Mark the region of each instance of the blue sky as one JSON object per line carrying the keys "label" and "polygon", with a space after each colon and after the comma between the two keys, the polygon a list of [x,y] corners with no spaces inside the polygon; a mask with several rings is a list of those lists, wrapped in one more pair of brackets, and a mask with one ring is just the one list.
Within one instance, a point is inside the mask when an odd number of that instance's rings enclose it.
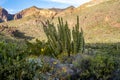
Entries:
{"label": "blue sky", "polygon": [[77,7],[82,4],[91,0],[0,0],[0,6],[8,10],[9,13],[16,13],[24,9],[32,6],[36,6],[40,8],[50,8],[54,7],[59,8],[64,8],[72,5],[76,7]]}

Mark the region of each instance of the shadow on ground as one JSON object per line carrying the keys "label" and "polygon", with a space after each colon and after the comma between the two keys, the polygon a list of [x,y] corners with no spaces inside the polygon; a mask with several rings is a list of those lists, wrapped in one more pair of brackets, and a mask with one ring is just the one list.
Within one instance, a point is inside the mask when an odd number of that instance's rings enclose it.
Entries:
{"label": "shadow on ground", "polygon": [[25,39],[30,40],[34,39],[34,37],[28,36],[25,35],[25,33],[18,31],[20,30],[16,30],[12,32],[12,33],[15,38],[21,39]]}

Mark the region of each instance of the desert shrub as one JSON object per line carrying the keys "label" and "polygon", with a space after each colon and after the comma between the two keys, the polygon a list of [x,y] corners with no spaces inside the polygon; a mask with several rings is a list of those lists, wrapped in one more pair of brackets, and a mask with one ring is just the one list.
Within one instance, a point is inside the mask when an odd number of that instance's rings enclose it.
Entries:
{"label": "desert shrub", "polygon": [[113,75],[113,74],[116,70],[117,66],[116,61],[113,59],[115,58],[109,55],[103,55],[99,54],[93,59],[92,59],[90,68],[92,71],[92,72],[96,77],[98,79],[103,78],[101,79],[107,80],[105,79],[110,79]]}
{"label": "desert shrub", "polygon": [[64,23],[62,18],[58,18],[59,23],[58,23],[56,27],[52,22],[51,24],[48,20],[47,23],[47,25],[43,24],[44,31],[47,37],[50,50],[54,53],[51,54],[54,55],[56,57],[62,53],[66,53],[69,57],[71,53],[72,54],[81,53],[84,51],[84,40],[82,28],[80,32],[79,23],[79,19],[77,16],[77,25],[76,23],[75,27],[73,27],[72,31],[69,29],[67,21],[66,23]]}
{"label": "desert shrub", "polygon": [[27,41],[26,43],[27,47],[27,51],[29,54],[30,55],[38,55],[36,56],[43,55],[52,56],[51,52],[52,53],[51,51],[50,51],[48,43],[44,41],[37,40],[35,41],[37,42],[33,43]]}
{"label": "desert shrub", "polygon": [[15,78],[17,76],[16,72],[23,66],[20,65],[23,65],[19,63],[22,62],[24,58],[24,57],[27,55],[22,53],[24,53],[24,49],[20,47],[16,44],[10,43],[11,42],[7,43],[3,41],[4,42],[0,42],[0,77],[2,80],[11,79]]}
{"label": "desert shrub", "polygon": [[79,78],[84,79],[90,79],[97,80],[95,79],[100,80],[102,79],[103,80],[110,80],[110,79],[114,80],[112,79],[119,80],[120,78],[119,79],[120,73],[120,66],[119,62],[120,60],[114,56],[113,56],[109,54],[96,54],[94,57],[90,58],[85,58],[83,59],[81,65],[80,63],[80,68],[82,71],[80,75],[81,77]]}
{"label": "desert shrub", "polygon": [[79,77],[80,75],[80,80],[89,80],[90,76],[91,76],[91,72],[89,68],[91,64],[90,65],[91,61],[91,57],[92,58],[94,57],[89,55],[84,54],[78,55],[77,54],[76,58],[72,63],[75,67],[76,68],[81,71],[78,72],[80,72]]}
{"label": "desert shrub", "polygon": [[42,76],[39,75],[44,71],[46,70],[44,69],[43,71],[44,66],[43,68],[43,64],[40,58],[36,57],[29,57],[29,52],[28,54],[27,48],[22,46],[22,47],[15,43],[7,43],[3,41],[1,41],[0,44],[0,79],[3,80],[31,80],[42,79]]}

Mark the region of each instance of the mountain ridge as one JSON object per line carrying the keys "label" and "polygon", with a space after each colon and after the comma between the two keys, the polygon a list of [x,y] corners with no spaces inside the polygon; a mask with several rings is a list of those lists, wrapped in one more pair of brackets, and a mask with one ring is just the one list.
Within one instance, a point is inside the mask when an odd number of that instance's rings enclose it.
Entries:
{"label": "mountain ridge", "polygon": [[7,10],[1,7],[0,8],[0,22],[7,22],[8,20],[12,20],[14,15],[10,14],[9,14]]}
{"label": "mountain ridge", "polygon": [[[0,23],[0,25],[7,24],[9,26],[17,27],[18,30],[25,33],[25,35],[30,36],[36,38],[34,39],[38,38],[43,40],[46,39],[41,22],[41,21],[45,22],[46,20],[50,20],[51,23],[55,23],[55,26],[58,22],[58,17],[62,17],[64,21],[68,21],[68,23],[71,30],[74,26],[73,26],[76,22],[76,16],[79,16],[79,22],[80,26],[83,30],[84,32],[84,36],[87,43],[91,43],[114,42],[120,42],[120,36],[117,35],[120,33],[120,4],[120,0],[104,0],[99,3],[100,2],[97,2],[92,3],[93,4],[95,3],[95,5],[87,7],[84,6],[87,4],[88,6],[89,2],[84,4],[76,8],[72,7],[70,7],[66,9],[58,11],[54,8],[50,9],[51,11],[57,13],[52,16],[40,16],[35,14],[24,16],[22,18],[15,20],[8,21],[7,23]],[[49,9],[45,9],[41,11],[44,11],[49,12]],[[95,1],[99,1],[97,0],[96,0]],[[89,3],[91,4],[91,2]]]}
{"label": "mountain ridge", "polygon": [[[0,15],[1,13],[0,18],[0,22],[6,22],[10,20],[14,20],[21,19],[21,18],[33,15],[35,15],[35,14],[39,16],[50,17],[52,17],[59,13],[63,11],[71,8],[76,8],[74,6],[70,6],[66,8],[61,9],[59,8],[39,8],[35,6],[31,6],[31,7],[25,9],[18,12],[14,14],[9,14],[9,12],[5,9],[1,7],[0,8]],[[45,16],[48,15],[50,16]]]}
{"label": "mountain ridge", "polygon": [[42,16],[46,17],[46,16],[45,15],[49,15],[51,16],[47,16],[48,17],[55,17],[57,15],[58,16],[59,15],[63,15],[67,13],[68,11],[68,13],[72,13],[74,9],[78,9],[83,6],[85,7],[83,8],[88,7],[90,7],[91,3],[93,6],[97,3],[98,4],[107,0],[91,0],[91,1],[84,4],[76,8],[73,6],[72,5],[67,7],[68,8],[59,9],[61,8],[47,8],[49,9],[45,8],[39,8],[35,6],[32,6],[28,8],[22,10],[14,14],[9,14],[9,12],[5,9],[1,7],[0,8],[1,9],[5,11],[1,12],[0,13],[1,14],[5,15],[4,16],[0,16],[0,22],[4,22],[5,21],[6,22],[10,20],[15,20],[20,19],[24,17],[33,15],[38,14],[38,16]]}

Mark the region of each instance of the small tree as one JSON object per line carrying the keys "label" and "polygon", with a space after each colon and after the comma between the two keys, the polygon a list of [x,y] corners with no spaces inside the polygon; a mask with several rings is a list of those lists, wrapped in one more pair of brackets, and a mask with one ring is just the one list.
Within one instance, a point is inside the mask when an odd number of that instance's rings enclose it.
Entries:
{"label": "small tree", "polygon": [[49,23],[51,22],[47,21],[47,25],[43,24],[44,31],[47,37],[49,45],[50,50],[54,53],[51,54],[56,57],[60,54],[63,53],[67,53],[69,57],[71,53],[72,54],[81,53],[84,51],[84,40],[82,28],[80,32],[79,23],[79,17],[77,17],[77,25],[76,23],[75,27],[73,27],[72,31],[69,29],[67,21],[66,22],[65,24],[62,18],[58,18],[59,24],[58,23],[56,27],[54,24],[55,23]]}

